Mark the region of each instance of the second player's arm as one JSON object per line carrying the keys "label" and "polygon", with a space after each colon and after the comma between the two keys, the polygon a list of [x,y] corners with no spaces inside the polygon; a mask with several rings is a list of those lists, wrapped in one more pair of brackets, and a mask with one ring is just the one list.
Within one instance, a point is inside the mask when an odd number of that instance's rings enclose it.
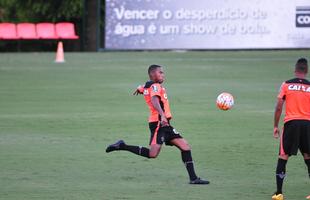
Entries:
{"label": "second player's arm", "polygon": [[282,98],[278,98],[275,109],[274,116],[274,137],[277,138],[279,137],[279,129],[278,127],[282,112],[284,101]]}
{"label": "second player's arm", "polygon": [[161,117],[161,122],[162,126],[167,126],[169,125],[168,122],[167,118],[165,116],[163,109],[162,109],[159,101],[159,97],[157,96],[153,96],[151,99],[152,104],[154,107],[158,112]]}

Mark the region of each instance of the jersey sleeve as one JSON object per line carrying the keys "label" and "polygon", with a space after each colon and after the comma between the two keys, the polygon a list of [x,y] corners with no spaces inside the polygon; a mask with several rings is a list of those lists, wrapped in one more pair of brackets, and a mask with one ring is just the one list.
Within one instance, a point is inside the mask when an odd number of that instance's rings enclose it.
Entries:
{"label": "jersey sleeve", "polygon": [[150,88],[150,97],[157,96],[161,96],[161,89],[162,89],[160,84],[156,83],[157,84],[153,84]]}
{"label": "jersey sleeve", "polygon": [[142,94],[144,91],[144,85],[139,85],[137,88],[137,90],[140,91],[138,92]]}
{"label": "jersey sleeve", "polygon": [[281,99],[285,99],[286,93],[286,84],[284,83],[283,82],[280,88],[279,93],[277,97]]}

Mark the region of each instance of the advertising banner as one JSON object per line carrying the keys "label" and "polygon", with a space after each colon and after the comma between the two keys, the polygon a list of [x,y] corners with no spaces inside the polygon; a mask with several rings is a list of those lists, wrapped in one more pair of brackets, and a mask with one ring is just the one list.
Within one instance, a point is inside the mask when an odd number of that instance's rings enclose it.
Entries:
{"label": "advertising banner", "polygon": [[258,49],[287,48],[310,48],[310,0],[257,0],[253,1],[241,0],[143,0],[106,0],[105,33],[105,48],[110,49],[186,49]]}

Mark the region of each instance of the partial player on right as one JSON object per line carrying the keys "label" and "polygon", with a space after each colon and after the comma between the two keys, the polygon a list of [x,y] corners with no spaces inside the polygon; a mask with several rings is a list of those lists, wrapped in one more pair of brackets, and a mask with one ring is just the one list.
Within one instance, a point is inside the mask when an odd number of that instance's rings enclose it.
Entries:
{"label": "partial player on right", "polygon": [[[276,179],[277,189],[276,193],[272,196],[272,200],[283,200],[284,198],[282,191],[283,182],[286,175],[286,165],[288,160],[291,155],[297,155],[298,148],[303,155],[305,164],[307,165],[309,178],[310,178],[310,82],[306,78],[308,71],[308,64],[306,58],[300,58],[295,65],[295,78],[294,78],[283,83],[280,89],[274,115],[274,138],[280,138],[280,148],[278,162],[276,170]],[[280,131],[278,127],[284,103],[285,103],[285,109],[284,126],[282,134],[280,136]],[[306,199],[310,199],[309,195]]]}

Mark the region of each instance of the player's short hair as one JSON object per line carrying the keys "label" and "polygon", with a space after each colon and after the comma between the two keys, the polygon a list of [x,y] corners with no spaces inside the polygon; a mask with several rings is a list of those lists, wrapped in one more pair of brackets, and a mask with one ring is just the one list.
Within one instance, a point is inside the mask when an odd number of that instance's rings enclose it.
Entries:
{"label": "player's short hair", "polygon": [[307,59],[303,58],[299,58],[301,59],[298,59],[295,65],[295,70],[296,72],[307,73],[308,71],[308,64]]}
{"label": "player's short hair", "polygon": [[149,75],[155,70],[158,68],[161,68],[163,66],[152,64],[154,65],[150,65],[148,69],[148,73]]}

